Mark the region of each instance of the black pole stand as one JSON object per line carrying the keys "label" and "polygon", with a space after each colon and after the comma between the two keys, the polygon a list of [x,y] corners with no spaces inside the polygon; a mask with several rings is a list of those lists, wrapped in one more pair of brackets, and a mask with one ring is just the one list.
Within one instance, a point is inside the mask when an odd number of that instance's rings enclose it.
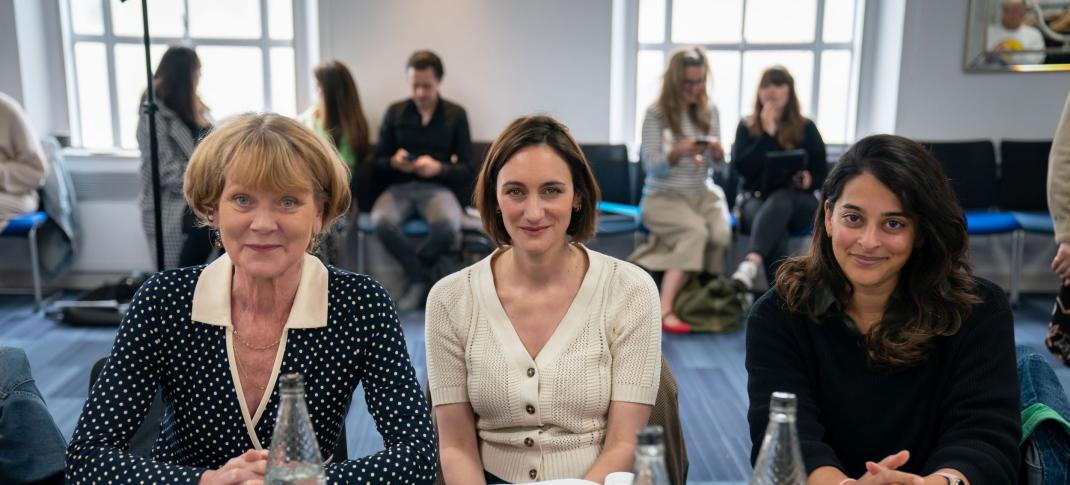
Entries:
{"label": "black pole stand", "polygon": [[156,262],[158,271],[164,271],[165,265],[162,220],[161,193],[160,184],[158,142],[156,126],[156,115],[158,108],[155,99],[150,47],[149,24],[147,6],[147,0],[141,0],[142,8],[143,36],[147,84],[146,99],[141,111],[148,115],[149,146],[150,150],[152,188],[153,192],[153,204],[155,227]]}

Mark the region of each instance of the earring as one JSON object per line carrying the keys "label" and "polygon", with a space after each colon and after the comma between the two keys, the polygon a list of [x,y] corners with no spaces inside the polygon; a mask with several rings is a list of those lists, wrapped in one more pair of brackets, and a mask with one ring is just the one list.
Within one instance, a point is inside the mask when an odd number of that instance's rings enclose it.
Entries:
{"label": "earring", "polygon": [[213,229],[209,232],[211,233],[212,246],[217,249],[222,249],[223,245],[220,233],[218,229]]}
{"label": "earring", "polygon": [[315,255],[319,253],[321,248],[321,237],[317,236],[314,236],[311,241],[311,247],[309,253]]}

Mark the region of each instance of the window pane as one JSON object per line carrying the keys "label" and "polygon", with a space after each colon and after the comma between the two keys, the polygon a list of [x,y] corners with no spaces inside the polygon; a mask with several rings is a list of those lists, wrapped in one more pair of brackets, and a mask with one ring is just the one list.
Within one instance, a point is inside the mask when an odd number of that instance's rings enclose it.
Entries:
{"label": "window pane", "polygon": [[846,50],[824,51],[821,58],[821,71],[817,125],[826,143],[845,143],[847,139],[848,100],[850,96],[851,58],[850,51]]}
{"label": "window pane", "polygon": [[731,145],[734,140],[735,130],[739,120],[739,103],[740,55],[739,51],[708,51],[707,55],[711,68],[711,85],[707,87],[711,98],[719,110],[720,136],[722,144],[726,151],[730,149]]}
{"label": "window pane", "polygon": [[745,37],[748,43],[774,43],[813,42],[816,28],[816,0],[747,0],[746,5],[745,28]]}
{"label": "window pane", "polygon": [[[139,44],[116,44],[114,50],[115,55],[117,104],[119,118],[120,144],[123,148],[137,149],[136,132],[137,123],[140,115],[140,100],[146,88],[146,76],[144,62],[144,47]],[[154,73],[167,46],[160,44],[153,44],[151,50],[152,63]]]}
{"label": "window pane", "polygon": [[839,42],[851,42],[854,24],[855,6],[855,0],[825,0],[824,7],[825,10],[823,28],[823,41],[828,43]]}
{"label": "window pane", "polygon": [[292,0],[270,0],[268,6],[269,15],[268,17],[270,37],[274,39],[288,40],[293,39],[293,17]]}
{"label": "window pane", "polygon": [[272,48],[270,52],[272,97],[272,111],[289,116],[296,116],[295,56],[293,48]]}
{"label": "window pane", "polygon": [[795,80],[795,89],[801,105],[802,113],[806,116],[812,99],[813,57],[813,51],[748,51],[743,54],[743,76],[741,94],[742,112],[745,116],[751,114],[762,72],[767,68],[776,65],[781,65],[787,68]]}
{"label": "window pane", "polygon": [[85,35],[103,35],[104,31],[102,5],[101,0],[69,0],[72,26],[74,33]]}
{"label": "window pane", "polygon": [[88,148],[109,148],[113,146],[111,113],[105,44],[92,42],[80,42],[75,44],[74,49],[79,107],[79,118],[81,145]]}
{"label": "window pane", "polygon": [[[183,21],[184,15],[184,2],[172,0],[148,0],[150,35],[154,37],[182,37],[184,33]],[[143,35],[141,1],[128,1],[123,3],[119,0],[110,0],[114,34],[121,36],[135,36],[139,37]]]}
{"label": "window pane", "polygon": [[662,51],[656,50],[643,50],[638,52],[637,59],[636,86],[636,147],[640,143],[642,126],[646,110],[656,99],[660,91],[662,77],[664,69],[664,55]]}
{"label": "window pane", "polygon": [[264,111],[263,63],[260,49],[255,47],[216,47],[202,46],[197,49],[202,65],[202,71],[199,89],[203,99],[217,121],[229,116],[248,111]]}
{"label": "window pane", "polygon": [[638,43],[663,43],[665,35],[665,0],[639,0]]}
{"label": "window pane", "polygon": [[189,0],[190,10],[189,27],[191,36],[195,38],[242,38],[246,39],[259,38],[261,33],[260,4],[259,0]]}
{"label": "window pane", "polygon": [[741,39],[742,12],[742,0],[674,0],[672,11],[672,41],[678,43],[739,43]]}

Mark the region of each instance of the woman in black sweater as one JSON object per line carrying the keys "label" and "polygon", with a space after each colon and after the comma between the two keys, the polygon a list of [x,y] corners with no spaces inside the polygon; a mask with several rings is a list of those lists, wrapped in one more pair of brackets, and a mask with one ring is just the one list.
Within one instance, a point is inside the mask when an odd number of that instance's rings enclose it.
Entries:
{"label": "woman in black sweater", "polygon": [[[748,288],[753,287],[759,265],[764,267],[767,277],[771,279],[777,266],[788,253],[789,233],[811,226],[817,205],[813,191],[821,186],[827,173],[826,148],[816,125],[802,115],[792,76],[784,67],[776,66],[766,70],[761,77],[752,115],[740,121],[732,151],[732,167],[742,178],[743,198],[739,210],[743,232],[751,234],[750,250],[732,277]],[[783,167],[801,163],[802,169],[785,171]]]}
{"label": "woman in black sweater", "polygon": [[787,390],[798,396],[797,428],[810,485],[870,483],[1003,485],[1016,483],[1020,424],[1012,313],[1003,292],[993,284],[972,276],[967,260],[967,235],[961,210],[937,161],[916,143],[895,135],[874,135],[857,142],[841,159],[824,185],[810,253],[785,261],[776,275],[776,286],[756,302],[748,319],[747,356],[750,428],[753,442],[752,461],[757,454],[768,419],[770,393]]}

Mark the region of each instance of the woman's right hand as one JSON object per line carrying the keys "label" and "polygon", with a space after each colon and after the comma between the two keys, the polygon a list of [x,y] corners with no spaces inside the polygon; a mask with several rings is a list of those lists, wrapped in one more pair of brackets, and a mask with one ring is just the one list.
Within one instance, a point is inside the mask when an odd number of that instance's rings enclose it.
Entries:
{"label": "woman's right hand", "polygon": [[686,138],[675,144],[674,144],[668,156],[671,163],[675,165],[684,157],[694,157],[696,150],[696,142],[694,139]]}
{"label": "woman's right hand", "polygon": [[867,473],[855,481],[846,483],[853,485],[882,485],[887,484],[920,485],[924,485],[924,479],[920,476],[904,472],[897,471],[897,469],[905,464],[909,459],[909,452],[904,450],[885,458],[878,463],[868,462],[866,464]]}
{"label": "woman's right hand", "polygon": [[759,117],[763,131],[770,136],[775,136],[778,130],[778,122],[781,116],[782,110],[774,106],[773,103],[765,103],[762,107]]}
{"label": "woman's right hand", "polygon": [[199,481],[199,485],[262,485],[265,478],[268,450],[249,450],[243,454],[230,460],[221,468],[204,472]]}

